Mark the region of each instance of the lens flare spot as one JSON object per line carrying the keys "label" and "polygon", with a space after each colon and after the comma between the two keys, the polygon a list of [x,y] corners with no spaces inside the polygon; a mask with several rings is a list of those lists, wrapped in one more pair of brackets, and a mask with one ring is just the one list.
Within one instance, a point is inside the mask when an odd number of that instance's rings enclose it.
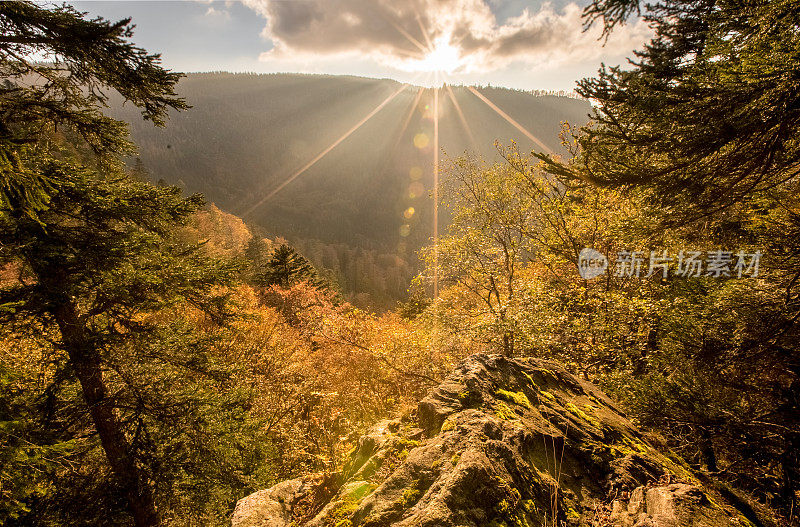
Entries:
{"label": "lens flare spot", "polygon": [[427,147],[430,141],[428,135],[424,133],[419,133],[414,136],[413,142],[415,146],[419,149],[423,149]]}
{"label": "lens flare spot", "polygon": [[399,233],[401,237],[406,237],[410,235],[411,229],[410,225],[406,224],[405,224],[400,227],[399,232]]}
{"label": "lens flare spot", "polygon": [[421,196],[425,190],[424,186],[419,182],[413,182],[409,187],[409,198],[414,199]]}
{"label": "lens flare spot", "polygon": [[410,219],[414,216],[415,212],[415,211],[414,207],[410,207],[405,210],[403,214],[406,219]]}
{"label": "lens flare spot", "polygon": [[422,178],[423,172],[421,167],[416,166],[411,168],[409,172],[409,176],[412,181],[416,181]]}

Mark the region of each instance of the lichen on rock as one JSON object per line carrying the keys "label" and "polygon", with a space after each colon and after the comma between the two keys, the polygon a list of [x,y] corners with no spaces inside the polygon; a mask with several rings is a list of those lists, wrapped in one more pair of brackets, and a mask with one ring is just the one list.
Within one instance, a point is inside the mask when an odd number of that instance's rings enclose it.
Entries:
{"label": "lichen on rock", "polygon": [[[676,455],[656,450],[600,389],[569,373],[556,363],[535,359],[511,359],[498,355],[474,354],[419,403],[416,413],[404,420],[381,421],[362,439],[337,477],[337,489],[332,496],[317,492],[319,502],[308,506],[315,487],[306,480],[293,480],[240,500],[232,526],[380,527],[385,526],[492,526],[501,527],[553,525],[576,526],[604,525],[665,527],[690,526],[700,527],[748,525],[743,515],[711,490],[703,487]],[[276,498],[289,487],[291,497],[276,505]],[[258,517],[269,518],[270,523],[252,523]],[[293,504],[302,502],[305,506],[294,511]]]}

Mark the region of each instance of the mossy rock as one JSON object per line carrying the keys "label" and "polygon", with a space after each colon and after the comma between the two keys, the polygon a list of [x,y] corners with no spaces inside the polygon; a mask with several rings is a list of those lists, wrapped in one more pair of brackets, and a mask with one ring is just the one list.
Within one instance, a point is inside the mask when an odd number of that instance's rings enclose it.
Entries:
{"label": "mossy rock", "polygon": [[[381,422],[362,439],[342,471],[342,485],[332,498],[316,505],[319,513],[296,524],[308,527],[380,527],[384,526],[451,527],[468,525],[516,527],[530,527],[553,524],[579,527],[592,525],[599,508],[614,512],[615,525],[630,525],[642,520],[652,527],[683,525],[710,527],[742,526],[742,514],[714,490],[703,487],[686,464],[672,453],[663,453],[652,446],[602,391],[553,362],[534,359],[511,359],[498,355],[476,354],[469,358],[419,403],[415,416],[408,422]],[[641,500],[615,500],[620,496],[635,496]],[[629,509],[638,515],[633,522]]]}

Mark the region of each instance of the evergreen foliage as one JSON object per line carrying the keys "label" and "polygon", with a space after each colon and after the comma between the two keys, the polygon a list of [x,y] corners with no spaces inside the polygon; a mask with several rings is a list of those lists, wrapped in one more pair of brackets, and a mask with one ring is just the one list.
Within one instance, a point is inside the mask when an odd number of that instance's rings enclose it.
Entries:
{"label": "evergreen foliage", "polygon": [[48,136],[60,126],[77,134],[96,152],[102,154],[119,154],[132,152],[125,124],[103,115],[101,109],[108,99],[108,90],[114,90],[140,110],[143,117],[157,124],[163,124],[168,108],[184,109],[188,106],[172,90],[181,75],[161,68],[159,55],[150,54],[128,42],[132,34],[130,18],[114,23],[100,19],[90,20],[83,14],[66,5],[49,9],[26,0],[0,3],[0,76],[3,80],[0,92],[0,209],[10,207],[33,216],[47,204],[51,182],[38,168],[36,155],[33,151],[42,138]]}
{"label": "evergreen foliage", "polygon": [[299,282],[307,282],[313,285],[320,285],[321,283],[313,266],[302,256],[287,244],[282,244],[273,250],[268,260],[256,272],[254,280],[255,284],[264,287],[275,285],[286,288]]}

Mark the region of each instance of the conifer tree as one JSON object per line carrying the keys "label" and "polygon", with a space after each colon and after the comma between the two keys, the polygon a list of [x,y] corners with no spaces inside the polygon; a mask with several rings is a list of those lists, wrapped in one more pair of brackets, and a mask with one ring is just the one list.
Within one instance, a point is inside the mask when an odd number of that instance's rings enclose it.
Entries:
{"label": "conifer tree", "polygon": [[306,259],[287,244],[282,244],[273,251],[270,258],[256,274],[255,281],[258,285],[266,287],[276,285],[285,288],[299,282],[308,282],[314,285],[321,285],[316,270]]}
{"label": "conifer tree", "polygon": [[66,5],[49,9],[28,1],[0,2],[0,114],[0,209],[12,208],[33,216],[47,204],[51,182],[41,170],[38,161],[42,153],[42,140],[57,130],[66,130],[80,137],[99,155],[132,154],[125,124],[105,116],[102,111],[112,90],[118,92],[124,99],[141,108],[143,118],[157,125],[163,124],[169,109],[186,109],[186,103],[174,93],[174,87],[182,75],[163,69],[158,54],[151,54],[129,42],[134,30],[130,19],[111,22],[101,19],[87,19],[86,15]]}
{"label": "conifer tree", "polygon": [[[213,293],[215,287],[231,279],[234,268],[203,257],[198,246],[185,246],[170,240],[170,231],[187,220],[202,202],[198,196],[183,199],[175,187],[156,187],[119,174],[105,177],[71,163],[52,161],[42,172],[53,182],[48,207],[34,219],[17,211],[0,216],[1,263],[12,262],[20,266],[20,281],[0,290],[0,321],[20,332],[53,331],[58,337],[56,346],[64,351],[72,372],[82,388],[83,398],[115,478],[125,494],[136,525],[158,525],[158,516],[150,482],[155,476],[143,460],[150,455],[137,442],[138,433],[131,426],[156,403],[145,380],[136,376],[145,361],[184,366],[195,372],[203,372],[202,345],[191,349],[192,335],[173,332],[170,340],[155,314],[178,304],[189,304],[219,322],[227,316],[224,298]],[[134,411],[121,411],[127,397],[135,397]]]}
{"label": "conifer tree", "polygon": [[638,0],[596,0],[585,10],[587,24],[602,23],[606,34],[638,13],[655,29],[655,38],[637,53],[631,68],[603,67],[596,77],[579,81],[577,93],[596,102],[591,125],[582,127],[575,137],[575,152],[580,154],[575,163],[566,164],[544,154],[539,154],[553,172],[597,184],[629,186],[646,184],[654,190],[653,198],[677,219],[702,216],[728,207],[755,191],[768,189],[796,177],[800,168],[800,93],[797,88],[800,77],[800,13],[795,2],[779,0],[765,1],[743,0],[662,0],[643,7]]}
{"label": "conifer tree", "polygon": [[[102,113],[111,89],[141,109],[143,118],[161,126],[170,110],[188,107],[173,91],[181,75],[162,68],[159,57],[129,43],[133,27],[128,18],[115,23],[91,18],[69,6],[46,8],[31,2],[1,2],[0,7],[0,157],[0,264],[20,267],[19,280],[0,289],[0,315],[5,329],[58,335],[54,344],[67,356],[67,371],[79,381],[83,398],[118,487],[122,490],[136,526],[157,526],[160,522],[152,485],[159,476],[146,461],[153,456],[141,445],[148,429],[144,415],[177,415],[166,404],[158,410],[149,390],[163,381],[148,387],[139,377],[139,365],[157,363],[210,374],[199,347],[192,350],[190,333],[166,331],[153,315],[179,303],[187,303],[219,322],[225,317],[224,299],[211,291],[231,277],[230,267],[204,258],[197,247],[185,247],[170,240],[169,231],[186,221],[202,202],[198,196],[182,199],[177,189],[134,181],[120,169],[119,155],[133,153],[124,124]],[[200,407],[188,399],[175,405],[189,412]],[[77,146],[64,149],[65,139]],[[74,155],[88,145],[88,153]]]}

